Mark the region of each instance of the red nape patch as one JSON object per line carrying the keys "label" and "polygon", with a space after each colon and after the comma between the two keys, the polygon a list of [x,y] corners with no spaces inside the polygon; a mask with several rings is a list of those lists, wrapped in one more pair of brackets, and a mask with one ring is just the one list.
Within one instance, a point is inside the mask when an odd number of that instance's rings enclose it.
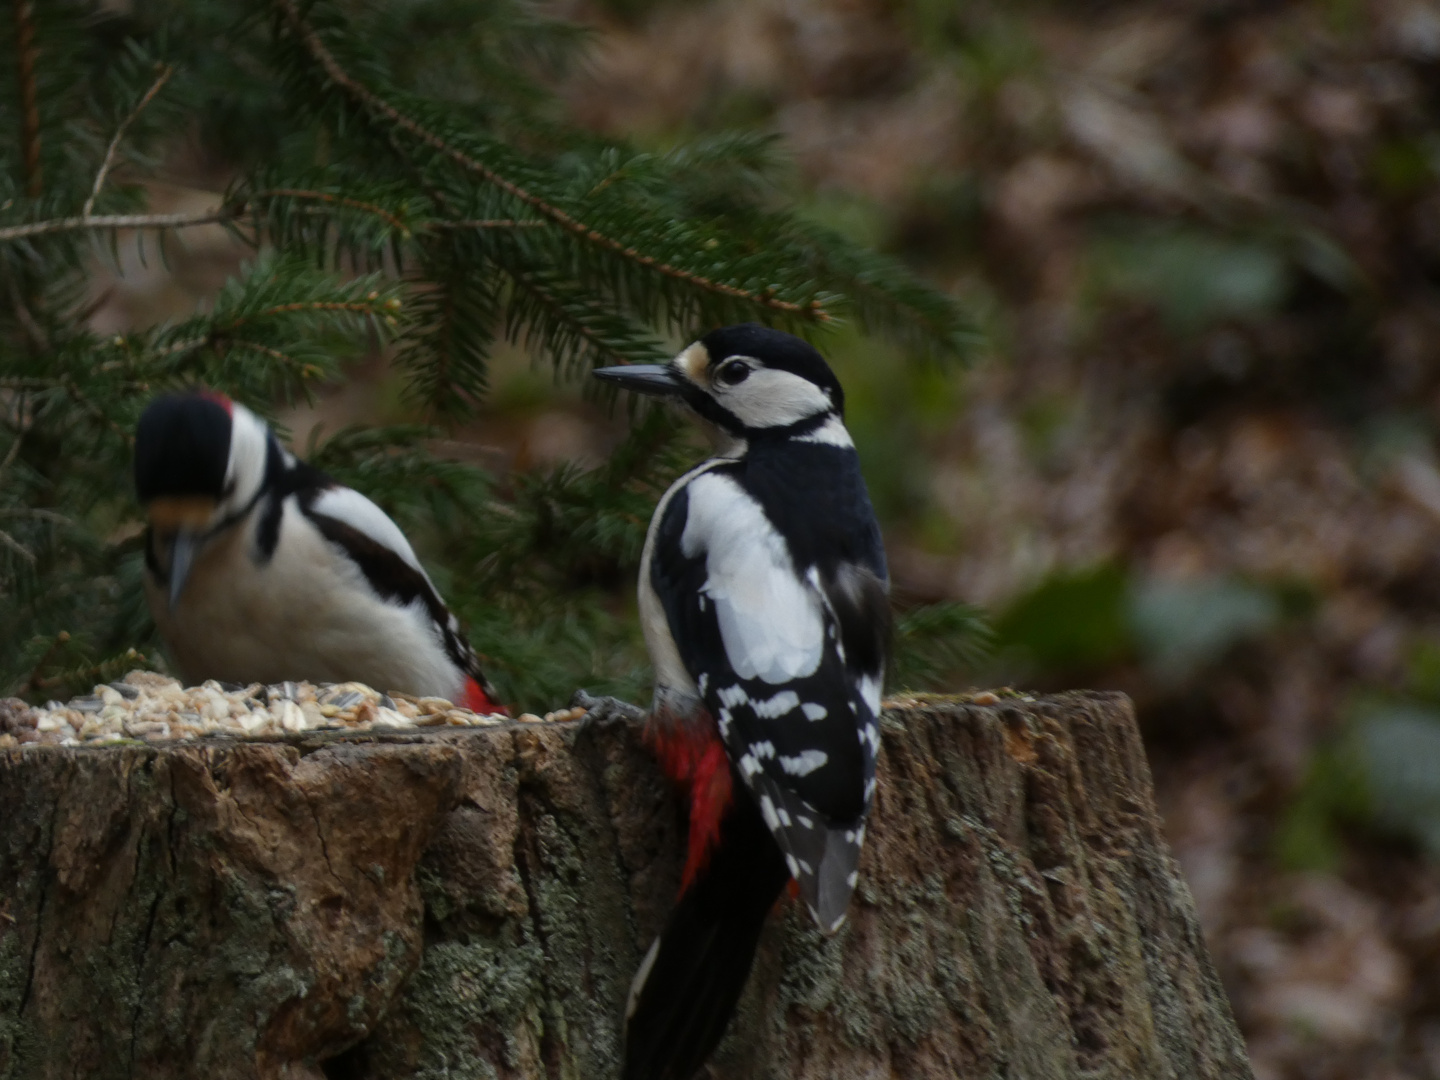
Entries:
{"label": "red nape patch", "polygon": [[228,414],[233,416],[233,401],[225,395],[215,391],[206,389],[203,389],[197,392],[199,397],[213,402],[223,407]]}
{"label": "red nape patch", "polygon": [[460,706],[478,714],[500,714],[510,716],[509,710],[504,706],[494,701],[474,678],[468,678],[465,685],[461,700],[457,702]]}

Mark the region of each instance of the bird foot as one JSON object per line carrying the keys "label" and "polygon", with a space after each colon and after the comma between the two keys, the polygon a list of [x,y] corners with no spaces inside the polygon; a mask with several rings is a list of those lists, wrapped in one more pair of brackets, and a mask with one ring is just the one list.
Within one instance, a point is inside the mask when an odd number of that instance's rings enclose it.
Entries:
{"label": "bird foot", "polygon": [[614,721],[633,723],[643,722],[646,716],[646,711],[637,706],[614,697],[592,695],[582,688],[573,694],[570,704],[572,708],[583,708],[587,711],[580,722],[583,729],[593,725]]}

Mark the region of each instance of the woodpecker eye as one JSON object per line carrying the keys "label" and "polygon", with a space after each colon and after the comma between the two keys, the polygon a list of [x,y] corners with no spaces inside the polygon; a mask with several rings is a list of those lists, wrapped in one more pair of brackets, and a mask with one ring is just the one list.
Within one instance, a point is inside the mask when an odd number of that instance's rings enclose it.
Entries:
{"label": "woodpecker eye", "polygon": [[717,381],[726,386],[734,386],[744,381],[750,373],[750,366],[743,361],[738,359],[728,361],[719,368],[717,374]]}

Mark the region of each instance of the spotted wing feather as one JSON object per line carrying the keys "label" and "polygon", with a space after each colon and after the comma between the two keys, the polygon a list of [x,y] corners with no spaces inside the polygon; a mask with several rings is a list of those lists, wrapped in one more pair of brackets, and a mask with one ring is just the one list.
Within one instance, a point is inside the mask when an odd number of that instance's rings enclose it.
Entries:
{"label": "spotted wing feather", "polygon": [[844,917],[863,837],[863,818],[871,797],[878,744],[878,701],[888,604],[884,580],[871,566],[847,562],[826,568],[796,566],[787,543],[776,534],[761,504],[745,490],[739,464],[700,475],[670,501],[656,537],[651,578],[684,661],[717,725],[730,757],[822,927],[832,929]]}

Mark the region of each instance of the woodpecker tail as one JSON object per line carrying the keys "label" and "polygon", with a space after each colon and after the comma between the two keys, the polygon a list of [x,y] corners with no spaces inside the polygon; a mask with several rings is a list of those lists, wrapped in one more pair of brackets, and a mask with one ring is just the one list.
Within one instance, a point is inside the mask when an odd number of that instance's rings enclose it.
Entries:
{"label": "woodpecker tail", "polygon": [[681,896],[665,928],[644,959],[631,987],[626,1019],[624,1080],[691,1080],[722,1038],[748,976],[764,920],[790,876],[784,858],[749,795],[738,782],[734,783],[735,797],[719,826],[719,838]]}

